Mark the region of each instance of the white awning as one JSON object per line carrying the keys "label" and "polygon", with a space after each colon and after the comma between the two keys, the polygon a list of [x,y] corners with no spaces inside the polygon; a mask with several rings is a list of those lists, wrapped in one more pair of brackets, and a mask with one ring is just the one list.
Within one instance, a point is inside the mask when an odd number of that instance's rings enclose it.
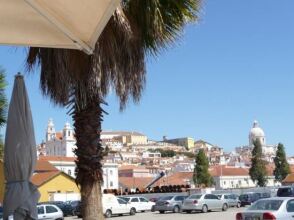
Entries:
{"label": "white awning", "polygon": [[90,55],[94,49],[95,45],[98,38],[120,1],[118,0],[0,0],[0,44],[9,45],[18,45],[39,47],[62,48],[78,49],[84,51]]}

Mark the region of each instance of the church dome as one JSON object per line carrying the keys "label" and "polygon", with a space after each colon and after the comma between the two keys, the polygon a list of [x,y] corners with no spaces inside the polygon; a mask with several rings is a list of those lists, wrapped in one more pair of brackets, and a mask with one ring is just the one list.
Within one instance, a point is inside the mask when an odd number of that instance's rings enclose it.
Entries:
{"label": "church dome", "polygon": [[265,134],[262,128],[260,128],[258,122],[256,121],[254,121],[252,129],[250,130],[250,134],[248,134],[252,137],[264,137],[265,135]]}
{"label": "church dome", "polygon": [[258,138],[261,142],[262,146],[264,146],[266,144],[265,139],[265,134],[262,128],[260,128],[258,122],[256,121],[254,121],[253,126],[250,131],[249,136],[249,145],[252,146],[255,140],[256,141]]}

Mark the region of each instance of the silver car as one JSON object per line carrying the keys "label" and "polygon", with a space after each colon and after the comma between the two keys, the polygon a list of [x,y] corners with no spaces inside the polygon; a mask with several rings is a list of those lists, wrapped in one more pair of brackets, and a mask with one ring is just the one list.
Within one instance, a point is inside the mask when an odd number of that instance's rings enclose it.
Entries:
{"label": "silver car", "polygon": [[152,208],[152,211],[160,211],[158,212],[162,214],[165,213],[167,211],[171,211],[175,213],[177,213],[181,211],[182,206],[183,202],[187,197],[187,196],[176,195],[174,196],[165,196],[160,198]]}
{"label": "silver car", "polygon": [[215,195],[211,194],[194,194],[187,198],[184,202],[182,209],[183,212],[191,213],[193,211],[201,211],[204,213],[205,213],[210,210],[221,210],[226,211],[228,208],[228,204],[226,201],[222,200]]}
{"label": "silver car", "polygon": [[234,194],[216,194],[216,196],[217,196],[222,200],[226,201],[229,207],[237,207],[237,208],[241,207],[241,203],[239,199],[238,195]]}
{"label": "silver car", "polygon": [[37,206],[38,215],[38,219],[40,220],[44,219],[49,220],[64,220],[63,213],[60,208],[59,209],[56,205],[50,204],[41,204]]}
{"label": "silver car", "polygon": [[245,211],[237,213],[236,216],[236,220],[286,220],[293,219],[294,213],[294,198],[288,197],[275,197],[271,198],[261,199],[257,201],[247,209]]}

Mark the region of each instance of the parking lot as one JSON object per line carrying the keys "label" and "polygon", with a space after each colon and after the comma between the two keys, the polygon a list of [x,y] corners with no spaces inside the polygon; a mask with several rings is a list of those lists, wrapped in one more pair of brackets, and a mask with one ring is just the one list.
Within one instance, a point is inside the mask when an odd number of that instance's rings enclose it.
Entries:
{"label": "parking lot", "polygon": [[[117,216],[109,218],[111,220],[133,220],[137,219],[144,220],[153,220],[151,219],[158,220],[196,220],[194,219],[201,220],[230,220],[230,219],[234,220],[235,218],[236,213],[241,211],[245,208],[231,208],[226,211],[227,212],[216,211],[205,213],[193,213],[189,214],[183,213],[176,213],[168,212],[164,214],[160,214],[157,212],[153,212],[137,213],[136,215],[132,216]],[[67,217],[64,219],[69,220],[74,220],[72,219],[78,220],[78,218],[76,217]]]}

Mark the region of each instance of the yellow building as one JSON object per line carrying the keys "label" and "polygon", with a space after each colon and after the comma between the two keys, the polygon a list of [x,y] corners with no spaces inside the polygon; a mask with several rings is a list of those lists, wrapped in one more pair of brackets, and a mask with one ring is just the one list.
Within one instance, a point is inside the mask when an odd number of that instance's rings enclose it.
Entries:
{"label": "yellow building", "polygon": [[168,139],[169,140],[165,139],[162,141],[169,143],[170,143],[181,146],[185,147],[188,151],[189,149],[194,147],[194,139],[190,137],[184,137],[184,138]]}
{"label": "yellow building", "polygon": [[4,171],[3,162],[4,161],[0,160],[0,203],[3,203],[4,192],[5,184]]}
{"label": "yellow building", "polygon": [[68,195],[73,193],[78,194],[76,193],[80,193],[80,191],[75,182],[74,178],[73,178],[65,173],[57,169],[47,161],[38,161],[37,165],[36,170],[32,178],[32,183],[36,185],[41,195],[39,202],[44,202],[52,200],[53,193],[54,194],[59,193]]}
{"label": "yellow building", "polygon": [[[75,182],[74,178],[61,171],[57,169],[47,161],[38,161],[35,170],[34,174],[31,180],[32,183],[37,186],[39,191],[41,195],[39,202],[43,202],[50,201],[54,193],[60,193],[68,195],[72,193],[81,193]],[[5,182],[3,166],[3,162],[0,159],[0,203],[3,203],[4,192]]]}

